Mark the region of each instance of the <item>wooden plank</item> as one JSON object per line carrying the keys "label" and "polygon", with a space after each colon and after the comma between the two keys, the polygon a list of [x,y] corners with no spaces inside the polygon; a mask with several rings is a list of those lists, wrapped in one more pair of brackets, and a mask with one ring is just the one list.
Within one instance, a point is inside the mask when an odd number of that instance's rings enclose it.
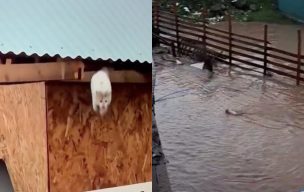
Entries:
{"label": "wooden plank", "polygon": [[295,72],[297,71],[297,68],[286,65],[284,65],[274,61],[268,60],[268,63],[274,66],[279,67],[283,69],[285,69]]}
{"label": "wooden plank", "polygon": [[12,63],[12,59],[11,58],[7,58],[5,63],[6,65],[10,65]]}
{"label": "wooden plank", "polygon": [[210,32],[209,33],[206,29],[206,34],[210,35],[211,36],[217,37],[227,40],[229,40],[229,36],[222,35]]}
{"label": "wooden plank", "polygon": [[160,17],[159,18],[159,22],[166,22],[171,24],[172,22],[173,26],[175,22],[174,18],[166,17],[167,16],[162,16]]}
{"label": "wooden plank", "polygon": [[169,11],[159,10],[159,13],[162,14],[169,15],[174,17],[174,13],[168,12]]}
{"label": "wooden plank", "polygon": [[206,45],[220,50],[223,51],[229,52],[229,49],[225,48],[221,46],[215,45],[207,42]]}
{"label": "wooden plank", "polygon": [[239,58],[233,57],[231,58],[234,60],[240,62],[247,65],[252,66],[263,69],[263,66],[255,63],[243,60]]}
{"label": "wooden plank", "polygon": [[268,50],[273,52],[277,52],[278,53],[287,55],[291,57],[298,58],[298,54],[296,54],[289,52],[279,49],[272,47],[268,47]]}
{"label": "wooden plank", "polygon": [[250,42],[238,39],[232,37],[232,41],[243,44],[253,47],[264,49],[264,46],[259,44],[255,42],[255,43]]}
{"label": "wooden plank", "polygon": [[[253,71],[257,73],[263,73],[254,69],[245,67],[232,63],[232,66],[238,68],[242,69],[243,70],[249,71]],[[220,58],[216,58],[217,60],[224,63],[225,64],[229,65],[229,62],[225,60]]]}
{"label": "wooden plank", "polygon": [[248,51],[246,52],[254,53],[262,55],[264,55],[264,52],[259,50],[257,50],[247,47],[235,44],[232,44],[233,48],[235,48],[239,49],[243,51]]}
{"label": "wooden plank", "polygon": [[38,81],[57,80],[69,79],[68,80],[78,79],[78,72],[79,68],[84,69],[84,64],[79,61],[62,61],[60,62],[41,63],[29,64],[18,64],[4,65],[0,65],[0,83],[17,82],[27,82]]}
{"label": "wooden plank", "polygon": [[223,45],[229,46],[229,44],[230,43],[226,42],[213,38],[207,36],[206,40],[208,41],[212,41]]}
{"label": "wooden plank", "polygon": [[6,146],[4,157],[15,192],[48,192],[48,186],[47,150],[46,133],[46,114],[45,91],[45,87],[44,83],[29,83],[31,84],[5,85],[0,86],[0,101],[1,105],[0,109],[1,113],[0,120],[0,135],[2,135]]}
{"label": "wooden plank", "polygon": [[229,34],[229,32],[224,30],[219,29],[208,26],[207,25],[207,29],[210,30],[222,33],[230,35]]}
{"label": "wooden plank", "polygon": [[[269,68],[267,70],[274,73],[287,77],[289,77],[293,79],[296,79],[296,76],[282,71],[277,69]],[[303,80],[303,78],[300,79]]]}
{"label": "wooden plank", "polygon": [[131,185],[117,187],[104,189],[99,190],[89,191],[90,192],[152,192],[152,182],[145,182],[147,183],[143,183]]}
{"label": "wooden plank", "polygon": [[201,40],[200,42],[198,38],[194,38],[192,37],[191,39],[191,36],[180,35],[180,39],[181,41],[179,42],[185,41],[185,40],[190,42],[193,43],[195,44],[193,45],[202,45],[202,44]]}
{"label": "wooden plank", "polygon": [[[298,61],[286,58],[285,57],[276,55],[271,53],[267,53],[267,57],[270,58],[278,59],[284,61],[289,62],[289,63],[297,65]],[[304,64],[303,62],[302,64]]]}
{"label": "wooden plank", "polygon": [[[133,70],[118,70],[120,71],[109,70],[110,78],[112,83],[148,83],[152,82],[152,75],[150,74],[143,74]],[[90,82],[91,79],[95,71],[86,71],[88,72],[84,72],[83,77],[81,80],[63,80],[61,81],[76,82]]]}
{"label": "wooden plank", "polygon": [[[169,36],[174,38],[175,42],[176,40],[175,41],[176,37],[176,34],[173,34],[169,32],[165,31],[160,28],[160,34],[163,35],[161,34]],[[172,40],[173,40],[173,39],[172,38]]]}
{"label": "wooden plank", "polygon": [[161,21],[174,22],[174,17],[169,16],[161,14],[160,14],[158,18],[161,23]]}
{"label": "wooden plank", "polygon": [[247,54],[232,50],[232,53],[237,55],[245,57],[259,61],[264,61],[264,59],[262,58]]}
{"label": "wooden plank", "polygon": [[[236,36],[237,37],[246,39],[259,42],[262,43],[264,42],[264,40],[252,37],[239,34],[233,33],[232,36]],[[270,43],[268,42],[267,42],[268,44]]]}
{"label": "wooden plank", "polygon": [[179,21],[179,25],[180,29],[189,30],[187,31],[191,30],[191,31],[196,33],[197,34],[203,34],[204,33],[203,29],[198,28],[185,25],[180,22]]}
{"label": "wooden plank", "polygon": [[[185,37],[186,36],[190,38],[196,38],[197,40],[197,44],[199,41],[198,39],[203,39],[201,35],[189,32],[185,31],[180,31],[182,30],[179,31],[180,35],[181,36]],[[201,41],[200,43],[202,43]]]}
{"label": "wooden plank", "polygon": [[174,28],[176,27],[173,26],[163,25],[161,22],[159,25],[159,28],[161,28],[173,31],[176,30]]}
{"label": "wooden plank", "polygon": [[165,44],[171,46],[173,42],[174,45],[174,40],[161,36],[160,36],[153,34],[153,36],[155,36],[161,41]]}
{"label": "wooden plank", "polygon": [[189,42],[188,38],[186,41],[182,41],[182,43],[180,44],[187,46],[185,47],[189,47],[197,49],[202,49],[203,51],[203,45],[201,43],[197,43],[197,41],[195,45],[193,42]]}

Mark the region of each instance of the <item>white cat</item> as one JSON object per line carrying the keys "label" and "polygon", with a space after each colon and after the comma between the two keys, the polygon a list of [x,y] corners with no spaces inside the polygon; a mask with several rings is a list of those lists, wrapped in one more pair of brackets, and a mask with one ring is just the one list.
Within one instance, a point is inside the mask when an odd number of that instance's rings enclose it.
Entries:
{"label": "white cat", "polygon": [[111,82],[109,76],[109,72],[107,68],[103,68],[95,73],[92,77],[91,80],[91,88],[92,102],[93,110],[103,116],[105,115],[111,102],[112,98],[112,93]]}

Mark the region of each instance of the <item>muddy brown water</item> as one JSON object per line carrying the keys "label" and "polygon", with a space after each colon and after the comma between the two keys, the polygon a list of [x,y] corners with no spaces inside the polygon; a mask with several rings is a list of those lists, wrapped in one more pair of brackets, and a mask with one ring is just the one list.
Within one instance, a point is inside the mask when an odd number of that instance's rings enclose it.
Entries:
{"label": "muddy brown water", "polygon": [[[169,162],[168,171],[173,192],[199,192],[203,191],[210,192],[254,192],[258,191],[275,192],[297,192],[304,188],[304,86],[296,87],[295,82],[277,75],[271,78],[262,78],[262,74],[236,69],[229,75],[227,66],[219,64],[212,79],[208,79],[199,69],[186,65],[177,66],[164,63],[158,55],[154,55],[157,66],[157,78],[155,90],[156,98],[156,116],[164,151]],[[279,45],[284,45],[286,50],[292,50],[291,42],[294,37],[290,34],[283,34],[287,30],[280,30],[279,27],[271,33],[272,40]],[[248,25],[247,32],[256,30],[256,36],[263,32],[260,28],[263,24],[253,24],[257,27]],[[242,111],[243,115],[239,116],[227,115],[225,109]],[[283,28],[292,31],[288,26],[280,26]],[[294,30],[299,26],[293,26]]]}
{"label": "muddy brown water", "polygon": [[[264,39],[264,25],[267,24],[268,26],[268,39],[271,44],[275,47],[283,50],[295,53],[297,53],[298,49],[298,41],[297,30],[301,30],[302,34],[302,54],[304,54],[304,25],[294,25],[288,24],[284,25],[278,24],[263,23],[257,22],[244,23],[238,22],[233,22],[232,25],[232,29],[233,33],[254,37],[260,39]],[[228,23],[226,22],[223,22],[210,26],[228,31]]]}

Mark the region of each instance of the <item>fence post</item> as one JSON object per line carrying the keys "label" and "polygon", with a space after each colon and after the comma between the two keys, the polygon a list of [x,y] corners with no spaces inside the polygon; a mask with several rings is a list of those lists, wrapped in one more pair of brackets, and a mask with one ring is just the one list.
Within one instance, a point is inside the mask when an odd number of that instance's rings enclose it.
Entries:
{"label": "fence post", "polygon": [[176,35],[177,51],[179,54],[180,52],[180,48],[179,33],[179,23],[178,18],[179,20],[177,10],[177,2],[179,1],[175,0],[177,1],[174,1],[174,11],[175,19]]}
{"label": "fence post", "polygon": [[228,23],[229,27],[228,25],[229,31],[229,71],[231,70],[232,62],[232,21],[230,11],[228,14]]}
{"label": "fence post", "polygon": [[204,54],[204,58],[206,58],[207,54],[207,50],[206,39],[207,39],[206,34],[206,22],[207,12],[206,8],[203,8],[202,12],[203,14],[202,13],[203,19],[203,37],[202,37],[204,53],[202,54]]}
{"label": "fence post", "polygon": [[263,74],[266,75],[267,73],[267,57],[268,43],[267,44],[268,40],[268,26],[266,25],[264,25],[264,70]]}
{"label": "fence post", "polygon": [[160,5],[160,1],[158,0],[156,0],[156,27],[158,35],[157,33],[158,36],[159,34],[159,16],[160,12],[159,14]]}
{"label": "fence post", "polygon": [[302,49],[301,45],[302,41],[301,34],[301,30],[298,30],[298,57],[297,72],[297,85],[301,85],[300,84],[301,75],[300,77],[301,71],[301,50],[302,52],[301,48]]}
{"label": "fence post", "polygon": [[178,56],[176,54],[174,42],[172,40],[171,45],[172,56],[174,57]]}

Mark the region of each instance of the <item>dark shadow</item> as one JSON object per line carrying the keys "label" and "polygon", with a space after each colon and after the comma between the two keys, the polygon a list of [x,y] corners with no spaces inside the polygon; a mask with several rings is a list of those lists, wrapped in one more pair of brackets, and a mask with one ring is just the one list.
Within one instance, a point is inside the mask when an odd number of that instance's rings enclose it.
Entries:
{"label": "dark shadow", "polygon": [[14,192],[11,180],[6,166],[4,161],[2,160],[0,160],[0,191],[3,192]]}

